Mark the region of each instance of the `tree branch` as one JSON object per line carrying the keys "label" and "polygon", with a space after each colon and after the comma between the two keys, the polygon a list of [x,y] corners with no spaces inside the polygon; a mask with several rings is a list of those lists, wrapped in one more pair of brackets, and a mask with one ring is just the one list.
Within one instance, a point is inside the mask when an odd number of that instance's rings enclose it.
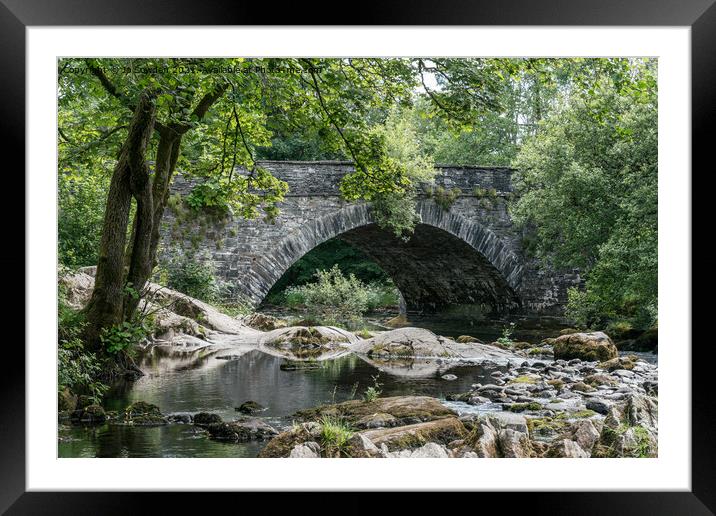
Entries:
{"label": "tree branch", "polygon": [[360,163],[352,146],[340,127],[334,119],[327,107],[324,100],[313,68],[308,61],[308,71],[312,79],[312,88],[314,91],[321,107],[330,124],[335,128],[346,146],[357,168],[361,169],[364,173],[370,177],[372,176],[368,169]]}

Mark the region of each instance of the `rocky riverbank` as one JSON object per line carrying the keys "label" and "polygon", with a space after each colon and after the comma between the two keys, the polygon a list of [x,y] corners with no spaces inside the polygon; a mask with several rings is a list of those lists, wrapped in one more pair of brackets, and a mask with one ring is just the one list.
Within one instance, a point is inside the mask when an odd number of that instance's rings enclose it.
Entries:
{"label": "rocky riverbank", "polygon": [[[181,368],[189,367],[192,359],[203,363],[211,356],[213,367],[253,350],[286,359],[284,371],[308,371],[337,358],[353,353],[382,372],[395,377],[434,378],[449,383],[475,364],[489,373],[467,390],[441,398],[429,396],[381,396],[380,389],[358,399],[306,408],[290,415],[295,424],[288,428],[262,417],[263,408],[251,402],[241,403],[231,421],[211,413],[162,413],[159,407],[138,401],[116,413],[66,391],[60,394],[60,420],[76,425],[101,424],[136,426],[192,425],[197,434],[213,440],[239,443],[258,440],[267,443],[259,455],[265,457],[648,457],[657,455],[658,367],[635,356],[623,356],[606,333],[569,331],[537,343],[501,341],[486,344],[467,334],[452,340],[424,329],[407,327],[390,331],[356,334],[330,326],[287,326],[284,321],[260,314],[235,319],[210,305],[152,283],[143,308],[153,313],[153,332],[141,346],[187,357]],[[69,301],[78,309],[86,303],[94,283],[91,268],[63,278]]]}

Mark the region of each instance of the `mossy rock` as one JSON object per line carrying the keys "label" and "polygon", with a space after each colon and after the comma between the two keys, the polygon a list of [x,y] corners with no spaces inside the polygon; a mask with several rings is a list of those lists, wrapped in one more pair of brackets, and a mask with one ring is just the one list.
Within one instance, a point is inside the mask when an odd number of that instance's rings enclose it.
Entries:
{"label": "mossy rock", "polygon": [[521,375],[511,380],[509,383],[530,384],[537,384],[540,379],[540,375]]}
{"label": "mossy rock", "polygon": [[538,402],[531,402],[527,403],[514,403],[507,406],[507,409],[512,412],[534,411],[538,411],[543,409],[543,405]]}
{"label": "mossy rock", "polygon": [[532,438],[551,438],[561,433],[569,424],[566,420],[560,418],[544,417],[539,418],[528,418],[527,422],[529,433]]}
{"label": "mossy rock", "polygon": [[204,427],[209,425],[222,423],[223,422],[220,416],[217,414],[205,412],[201,412],[193,415],[193,423],[198,426]]}
{"label": "mossy rock", "polygon": [[299,411],[294,416],[300,421],[316,421],[326,417],[337,417],[354,427],[362,418],[379,413],[388,414],[397,419],[396,424],[407,424],[435,420],[455,416],[454,412],[443,405],[438,399],[424,396],[401,396],[397,397],[378,398],[372,401],[352,400],[337,404],[325,405]]}
{"label": "mossy rock", "polygon": [[124,424],[136,426],[156,426],[165,425],[169,422],[162,414],[158,406],[142,401],[138,401],[128,406],[124,411],[122,421]]}
{"label": "mossy rock", "polygon": [[621,369],[626,370],[632,370],[634,367],[634,361],[629,357],[618,357],[599,363],[597,367],[604,369],[610,372]]}
{"label": "mossy rock", "polygon": [[260,458],[282,458],[289,457],[292,449],[296,446],[305,442],[314,441],[318,438],[320,432],[319,425],[315,423],[307,423],[305,424],[296,425],[290,430],[280,433],[268,442],[266,446],[261,450],[258,456]]}
{"label": "mossy rock", "polygon": [[252,328],[263,331],[269,331],[281,328],[287,327],[288,325],[286,321],[267,314],[258,313],[254,313],[244,319],[243,323]]}
{"label": "mossy rock", "polygon": [[553,347],[555,359],[563,359],[565,360],[578,359],[585,361],[595,361],[599,362],[609,360],[618,356],[618,350],[608,336],[602,332],[593,332],[591,333],[574,333],[561,336],[556,339]]}
{"label": "mossy rock", "polygon": [[366,353],[367,356],[371,358],[376,357],[376,358],[383,357],[383,358],[390,357],[412,357],[415,353],[414,349],[409,343],[388,343],[377,344]]}
{"label": "mossy rock", "polygon": [[267,408],[254,401],[246,401],[239,406],[234,409],[240,413],[247,414],[253,414],[264,410]]}
{"label": "mossy rock", "polygon": [[75,410],[70,417],[73,422],[84,424],[103,424],[106,420],[106,415],[104,410],[100,405],[92,404],[83,408]]}
{"label": "mossy rock", "polygon": [[446,445],[453,441],[466,438],[468,433],[462,423],[455,416],[443,419],[397,427],[363,431],[361,434],[366,437],[379,448],[384,444],[389,451],[393,451],[418,448],[430,442]]}
{"label": "mossy rock", "polygon": [[475,337],[468,335],[462,335],[458,337],[457,336],[456,342],[461,343],[483,343],[481,340]]}
{"label": "mossy rock", "polygon": [[249,419],[242,419],[230,422],[225,422],[207,425],[204,427],[213,439],[224,441],[239,442],[247,442],[253,440],[259,440],[270,439],[278,435],[279,432],[262,420],[257,418],[251,418]]}

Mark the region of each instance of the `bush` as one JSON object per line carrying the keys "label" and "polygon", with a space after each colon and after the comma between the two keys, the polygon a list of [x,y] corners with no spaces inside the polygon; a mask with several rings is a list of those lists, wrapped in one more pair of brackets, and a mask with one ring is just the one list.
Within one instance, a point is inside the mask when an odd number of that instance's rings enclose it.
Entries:
{"label": "bush", "polygon": [[121,353],[132,354],[133,347],[150,333],[141,322],[130,322],[126,321],[122,323],[105,329],[99,337],[106,351],[112,355],[116,355]]}
{"label": "bush", "polygon": [[108,186],[108,180],[102,176],[88,173],[84,168],[80,167],[72,173],[62,173],[58,175],[58,248],[59,262],[64,265],[75,268],[85,266],[96,265]]}
{"label": "bush", "polygon": [[565,313],[568,318],[572,320],[577,327],[581,329],[587,329],[599,326],[605,317],[597,297],[587,291],[579,289],[575,287],[568,288],[568,301]]}
{"label": "bush", "polygon": [[338,319],[343,318],[351,319],[358,317],[368,309],[368,293],[365,285],[352,274],[346,277],[336,265],[327,271],[318,271],[315,275],[317,282],[287,289],[286,294],[287,303],[291,306],[295,306],[299,303],[325,317]]}
{"label": "bush", "polygon": [[209,265],[185,255],[181,255],[172,259],[166,267],[166,276],[167,286],[192,297],[208,302],[213,302],[221,299],[222,288],[214,276],[214,269]]}
{"label": "bush", "polygon": [[103,369],[103,363],[96,355],[84,349],[84,345],[81,337],[85,324],[84,318],[82,313],[73,309],[66,304],[65,290],[61,286],[59,290],[58,305],[58,393],[68,387],[73,392],[86,394],[90,396],[93,403],[99,404],[108,387],[98,379]]}
{"label": "bush", "polygon": [[379,308],[394,307],[399,304],[399,292],[392,283],[387,285],[385,284],[373,283],[366,286],[368,295],[367,304],[368,310],[374,310]]}

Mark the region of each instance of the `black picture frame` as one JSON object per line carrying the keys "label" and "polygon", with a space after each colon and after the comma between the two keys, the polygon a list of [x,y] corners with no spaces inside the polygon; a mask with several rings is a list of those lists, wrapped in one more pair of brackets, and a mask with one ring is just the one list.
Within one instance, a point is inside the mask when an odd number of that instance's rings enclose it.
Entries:
{"label": "black picture frame", "polygon": [[[691,26],[692,76],[692,170],[713,171],[713,161],[708,158],[715,139],[716,92],[716,0],[508,0],[435,2],[426,0],[384,2],[363,2],[350,13],[350,21],[357,25],[466,25]],[[25,30],[28,26],[97,25],[162,25],[335,24],[335,19],[318,23],[316,11],[333,12],[331,7],[312,8],[305,4],[281,4],[179,0],[0,0],[0,146],[4,160],[7,203],[23,199],[24,185],[25,111]],[[556,514],[713,514],[716,509],[716,449],[710,432],[714,422],[713,385],[708,385],[712,367],[711,342],[699,342],[694,336],[692,350],[692,491],[684,492],[492,493],[480,493],[480,503],[506,503],[509,510]],[[150,510],[155,493],[71,493],[25,492],[25,352],[15,343],[3,350],[5,366],[0,374],[0,458],[0,510],[13,514],[99,514],[140,513]],[[14,310],[23,305],[18,298],[22,288],[19,269],[26,273],[24,252],[25,226],[14,220],[4,228],[6,241],[12,242],[14,250],[0,256],[2,270],[13,271],[7,288],[13,291]],[[187,511],[200,502],[185,494],[174,493],[161,496],[162,512]],[[354,502],[341,495],[340,511],[372,510],[370,499],[356,493]],[[401,509],[406,512],[424,505],[423,496],[402,496]],[[211,505],[217,509],[226,502],[237,501],[236,495],[213,493]],[[292,505],[316,508],[305,494],[293,494]],[[684,329],[684,348],[688,350],[689,329]],[[6,159],[18,159],[10,170]],[[251,503],[241,494],[241,504]],[[697,263],[692,254],[692,270]]]}

